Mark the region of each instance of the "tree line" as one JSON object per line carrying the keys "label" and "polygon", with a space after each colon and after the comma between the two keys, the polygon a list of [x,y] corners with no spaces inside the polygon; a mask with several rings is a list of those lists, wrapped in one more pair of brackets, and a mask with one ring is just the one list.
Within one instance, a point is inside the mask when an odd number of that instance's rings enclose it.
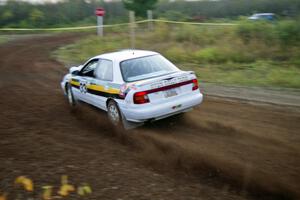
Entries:
{"label": "tree line", "polygon": [[14,0],[8,0],[6,4],[0,5],[0,27],[53,27],[71,25],[81,25],[95,24],[95,17],[94,12],[95,8],[100,6],[106,9],[105,23],[111,23],[124,22],[128,21],[128,10],[134,10],[138,18],[145,18],[147,9],[152,9],[154,13],[154,18],[164,18],[174,20],[205,20],[219,18],[237,18],[240,16],[250,15],[257,12],[270,12],[275,13],[280,16],[289,17],[296,17],[300,10],[300,0],[230,0],[208,1],[194,1],[190,2],[184,1],[179,1],[169,2],[169,0],[124,0],[121,2],[105,2],[102,0],[66,0],[56,3],[35,4]]}
{"label": "tree line", "polygon": [[248,16],[258,12],[265,13],[274,13],[279,16],[292,17],[296,17],[300,10],[300,1],[298,0],[239,0],[220,0],[216,1],[194,1],[190,2],[180,1],[176,1],[170,4],[168,1],[163,1],[157,8],[156,12],[162,14],[166,11],[170,13],[166,13],[167,17],[171,17],[175,18],[184,17],[187,19],[197,19],[197,17],[201,19],[219,18],[236,18],[240,16]]}

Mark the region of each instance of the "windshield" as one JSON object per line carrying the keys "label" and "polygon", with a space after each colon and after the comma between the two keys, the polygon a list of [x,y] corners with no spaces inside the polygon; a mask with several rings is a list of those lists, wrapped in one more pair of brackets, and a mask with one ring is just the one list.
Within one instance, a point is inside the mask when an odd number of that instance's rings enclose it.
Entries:
{"label": "windshield", "polygon": [[123,61],[120,65],[121,70],[123,78],[125,82],[131,82],[146,79],[163,75],[178,71],[178,68],[173,65],[172,63],[162,56],[160,55],[151,55],[153,56],[142,57]]}

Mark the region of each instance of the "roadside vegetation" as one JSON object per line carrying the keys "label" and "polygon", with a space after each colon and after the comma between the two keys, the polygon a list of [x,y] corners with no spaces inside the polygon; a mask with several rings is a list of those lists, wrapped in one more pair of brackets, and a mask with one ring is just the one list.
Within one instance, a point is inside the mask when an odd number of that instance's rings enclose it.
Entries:
{"label": "roadside vegetation", "polygon": [[[171,25],[160,23],[156,23],[153,31],[149,31],[144,25],[137,26],[137,34],[135,43],[136,49],[144,49],[157,51],[161,53],[182,69],[195,71],[202,82],[254,86],[277,87],[300,88],[300,24],[292,20],[286,20],[274,23],[266,22],[259,22],[239,21],[237,26],[217,26]],[[105,37],[90,36],[83,39],[74,44],[63,47],[55,52],[56,58],[68,65],[76,64],[84,62],[89,57],[107,52],[130,48],[129,31],[123,29],[106,29]]]}
{"label": "roadside vegetation", "polygon": [[9,40],[8,36],[2,35],[0,35],[0,44],[7,42]]}

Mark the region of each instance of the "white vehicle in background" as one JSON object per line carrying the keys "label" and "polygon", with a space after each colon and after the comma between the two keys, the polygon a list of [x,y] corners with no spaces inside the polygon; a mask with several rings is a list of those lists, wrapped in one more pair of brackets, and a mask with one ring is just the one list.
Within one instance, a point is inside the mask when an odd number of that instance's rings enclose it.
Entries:
{"label": "white vehicle in background", "polygon": [[203,96],[200,92],[197,79],[195,73],[190,71],[181,71],[168,60],[158,53],[150,51],[136,50],[125,50],[112,53],[103,54],[90,59],[83,65],[76,67],[71,67],[68,74],[64,76],[61,86],[71,106],[75,106],[78,101],[82,101],[107,111],[109,120],[115,125],[124,125],[125,128],[130,128],[130,122],[141,123],[153,120],[157,120],[180,113],[185,112],[198,105],[202,102]]}
{"label": "white vehicle in background", "polygon": [[250,20],[257,21],[259,20],[272,21],[276,20],[276,15],[273,13],[255,13],[257,14],[253,14],[253,15],[247,18]]}

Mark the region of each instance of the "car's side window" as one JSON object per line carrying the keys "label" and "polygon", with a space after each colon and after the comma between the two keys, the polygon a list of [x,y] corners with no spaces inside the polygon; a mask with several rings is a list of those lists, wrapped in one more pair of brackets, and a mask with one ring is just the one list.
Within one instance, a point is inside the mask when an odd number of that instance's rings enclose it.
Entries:
{"label": "car's side window", "polygon": [[113,62],[109,60],[103,59],[101,60],[100,60],[99,64],[95,71],[95,77],[98,79],[108,81],[112,81],[113,79]]}
{"label": "car's side window", "polygon": [[86,65],[82,70],[80,74],[83,76],[95,77],[94,76],[94,72],[97,66],[98,66],[99,60],[97,59],[93,59],[95,60],[92,60],[88,63]]}

